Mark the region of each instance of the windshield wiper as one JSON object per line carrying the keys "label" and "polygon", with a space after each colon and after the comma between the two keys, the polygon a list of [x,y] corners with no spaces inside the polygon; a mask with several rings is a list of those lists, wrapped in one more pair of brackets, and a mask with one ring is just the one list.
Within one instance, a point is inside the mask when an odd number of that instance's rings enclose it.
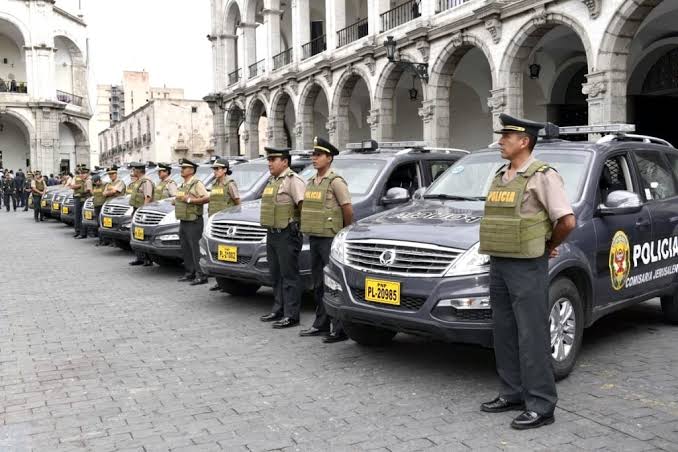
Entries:
{"label": "windshield wiper", "polygon": [[475,201],[484,201],[486,197],[474,197],[455,195],[450,195],[440,193],[442,194],[426,194],[422,197],[425,199],[430,199],[451,200]]}

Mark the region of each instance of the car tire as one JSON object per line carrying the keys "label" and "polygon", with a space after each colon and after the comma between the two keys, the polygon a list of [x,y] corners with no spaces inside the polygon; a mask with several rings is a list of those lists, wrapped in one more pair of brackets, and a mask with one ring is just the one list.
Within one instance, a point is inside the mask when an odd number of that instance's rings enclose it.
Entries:
{"label": "car tire", "polygon": [[342,321],[342,324],[345,332],[349,338],[361,345],[368,346],[381,346],[389,344],[397,333],[394,331],[372,326]]}
{"label": "car tire", "polygon": [[664,318],[668,323],[678,324],[678,294],[673,295],[661,297],[661,305]]}
{"label": "car tire", "polygon": [[[575,284],[570,279],[562,277],[555,280],[549,287],[549,323],[551,360],[554,376],[557,381],[564,379],[571,373],[576,363],[583,339],[584,317],[582,298]],[[561,354],[559,359],[553,355],[557,346]],[[557,302],[560,308],[554,308]],[[560,317],[566,317],[563,321]],[[570,340],[564,340],[569,336]],[[556,326],[554,331],[554,322]]]}
{"label": "car tire", "polygon": [[227,278],[222,278],[218,277],[216,280],[221,289],[226,292],[234,296],[250,296],[254,295],[258,291],[261,286],[256,284],[242,282],[234,280]]}

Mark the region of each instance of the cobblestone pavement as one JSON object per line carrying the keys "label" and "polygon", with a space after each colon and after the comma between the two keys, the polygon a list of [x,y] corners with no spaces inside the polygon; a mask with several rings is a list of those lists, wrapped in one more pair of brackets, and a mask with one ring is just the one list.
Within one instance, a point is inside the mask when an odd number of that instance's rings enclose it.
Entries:
{"label": "cobblestone pavement", "polygon": [[[195,450],[444,450],[678,450],[678,330],[662,323],[658,302],[648,303],[608,317],[587,332],[579,365],[570,377],[558,385],[560,400],[554,426],[519,433],[507,427],[514,413],[491,415],[478,412],[479,403],[494,396],[497,386],[491,349],[431,342],[401,335],[391,347],[368,349],[349,341],[326,346],[316,338],[298,338],[298,328],[277,332],[257,319],[271,307],[270,290],[251,298],[236,298],[177,283],[178,269],[128,267],[129,253],[112,248],[94,249],[93,240],[73,241],[70,229],[53,221],[36,225],[28,213],[0,214],[1,253],[0,268],[0,450],[121,450],[140,451]],[[313,315],[308,305],[301,322],[308,325]]]}

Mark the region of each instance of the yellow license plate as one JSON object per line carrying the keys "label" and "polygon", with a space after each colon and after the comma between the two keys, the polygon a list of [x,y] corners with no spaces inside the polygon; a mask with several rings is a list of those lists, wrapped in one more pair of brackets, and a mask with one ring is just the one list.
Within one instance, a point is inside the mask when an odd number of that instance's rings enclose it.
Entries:
{"label": "yellow license plate", "polygon": [[373,302],[399,306],[400,304],[400,283],[388,281],[366,278],[365,283],[365,300]]}
{"label": "yellow license plate", "polygon": [[41,201],[41,207],[47,207],[47,201]]}
{"label": "yellow license plate", "polygon": [[140,227],[135,227],[134,230],[134,237],[136,240],[140,240],[143,241],[144,239],[144,229]]}
{"label": "yellow license plate", "polygon": [[112,228],[113,225],[112,218],[108,217],[103,217],[103,227],[108,228]]}
{"label": "yellow license plate", "polygon": [[85,211],[84,214],[84,218],[87,220],[92,220],[93,218],[93,213],[90,211]]}
{"label": "yellow license plate", "polygon": [[58,203],[53,203],[52,206],[52,210],[59,211],[60,209],[60,207]]}
{"label": "yellow license plate", "polygon": [[68,214],[69,212],[69,211],[68,207],[63,207],[62,210],[62,214]]}
{"label": "yellow license plate", "polygon": [[218,260],[222,261],[229,262],[237,263],[237,247],[224,245],[218,245]]}

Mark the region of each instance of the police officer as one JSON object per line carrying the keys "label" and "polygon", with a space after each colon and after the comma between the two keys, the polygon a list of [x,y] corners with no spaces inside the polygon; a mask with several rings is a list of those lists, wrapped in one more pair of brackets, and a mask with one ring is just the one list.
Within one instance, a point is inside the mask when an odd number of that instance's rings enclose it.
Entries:
{"label": "police officer", "polygon": [[10,172],[6,172],[2,184],[2,190],[3,194],[4,202],[7,212],[11,211],[10,210],[10,200],[11,200],[13,211],[16,211],[17,204],[15,183],[11,176]]}
{"label": "police officer", "polygon": [[[235,181],[229,177],[232,173],[228,159],[216,158],[211,165],[214,172],[215,181],[210,192],[210,197],[208,207],[208,215],[211,216],[220,211],[226,208],[240,204],[240,195]],[[216,291],[221,289],[218,283],[211,287],[209,291]]]}
{"label": "police officer", "polygon": [[158,201],[176,196],[177,190],[177,183],[170,177],[172,169],[170,164],[164,163],[158,163],[158,174],[160,181],[155,188],[153,197],[155,201]]}
{"label": "police officer", "polygon": [[[101,179],[101,176],[98,174],[92,177],[93,184],[92,191],[92,202],[94,209],[94,215],[96,223],[95,237],[99,237],[99,233],[98,229],[99,225],[99,215],[101,211],[106,200],[106,198],[104,195],[104,190],[106,186]],[[95,246],[99,246],[99,243],[102,243],[100,238]]]}
{"label": "police officer", "polygon": [[548,259],[558,255],[557,248],[575,226],[575,218],[564,189],[562,177],[547,163],[536,160],[532,155],[539,131],[545,124],[518,119],[502,113],[499,145],[502,157],[510,162],[498,171],[489,190],[480,227],[480,253],[490,255],[490,297],[492,303],[496,365],[502,386],[498,397],[481,405],[481,410],[486,412],[523,411],[510,425],[516,429],[536,428],[553,423],[557,396],[550,354],[548,282]]}
{"label": "police officer", "polygon": [[203,205],[209,202],[209,194],[201,180],[194,176],[198,165],[187,159],[181,159],[180,163],[183,182],[178,189],[175,199],[175,217],[180,220],[180,238],[185,270],[185,275],[178,280],[182,282],[189,281],[191,285],[198,285],[207,283],[208,279],[202,272],[199,265],[200,254],[199,249],[199,242],[203,232]]}
{"label": "police officer", "polygon": [[[153,201],[154,185],[152,181],[146,176],[146,164],[138,162],[134,162],[130,164],[137,181],[132,182],[128,188],[128,192],[130,195],[129,205],[134,208],[134,214],[140,208]],[[133,266],[143,265],[144,266],[152,266],[153,263],[148,255],[142,252],[135,252],[136,259],[128,263]]]}
{"label": "police officer", "polygon": [[28,211],[29,205],[29,196],[32,192],[31,188],[34,175],[30,170],[27,174],[21,189],[22,203],[23,203],[24,211]]}
{"label": "police officer", "polygon": [[271,175],[263,193],[261,203],[260,224],[267,228],[267,258],[273,283],[274,303],[271,313],[263,316],[259,320],[266,322],[274,321],[273,328],[288,328],[299,324],[301,298],[300,288],[299,257],[303,239],[299,227],[300,216],[305,188],[305,181],[289,167],[291,159],[290,149],[266,147],[269,171]]}
{"label": "police officer", "polygon": [[[104,204],[107,200],[122,196],[125,193],[127,188],[124,182],[118,178],[118,166],[114,165],[112,167],[108,168],[106,172],[110,179],[110,183],[106,184],[103,190],[103,195],[105,199]],[[100,222],[100,215],[103,208],[103,204],[100,208],[95,207],[95,213],[97,220],[98,226],[101,227]],[[112,243],[105,240],[99,234],[100,240],[95,246],[104,246]]]}
{"label": "police officer", "polygon": [[34,173],[34,177],[31,183],[31,192],[33,197],[33,201],[34,217],[35,222],[44,221],[43,215],[41,209],[41,201],[46,192],[47,185],[40,171],[36,170]]}
{"label": "police officer", "polygon": [[316,316],[313,325],[309,328],[300,332],[300,336],[317,336],[329,334],[322,340],[326,343],[340,342],[347,339],[340,322],[327,316],[323,302],[324,284],[324,267],[329,263],[331,244],[334,237],[342,228],[351,224],[353,220],[353,212],[350,194],[345,180],[330,168],[335,156],[339,154],[339,150],[323,138],[317,137],[314,140],[314,147],[312,159],[314,167],[317,171],[316,175],[310,178],[307,183],[301,215],[301,231],[309,236],[312,275],[316,308]]}
{"label": "police officer", "polygon": [[92,186],[92,182],[89,176],[89,168],[83,164],[79,166],[75,179],[69,188],[73,189],[73,194],[75,209],[74,230],[75,228],[74,238],[81,239],[87,239],[87,228],[82,227],[82,212],[85,200],[90,196]]}

